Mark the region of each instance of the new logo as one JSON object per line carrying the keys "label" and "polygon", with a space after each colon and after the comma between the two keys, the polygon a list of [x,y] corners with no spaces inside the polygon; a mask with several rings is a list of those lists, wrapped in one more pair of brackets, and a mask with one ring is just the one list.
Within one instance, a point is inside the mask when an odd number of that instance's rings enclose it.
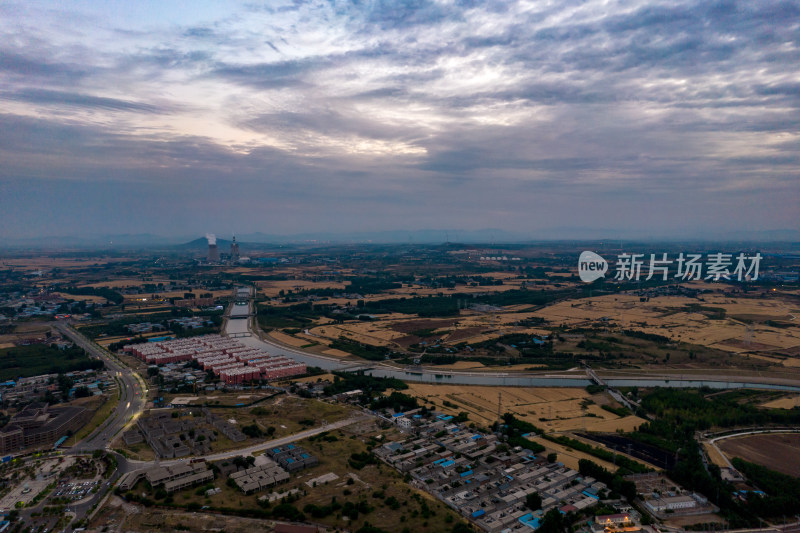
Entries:
{"label": "new logo", "polygon": [[608,263],[602,256],[590,251],[583,251],[579,257],[579,266],[578,270],[580,279],[584,282],[589,283],[603,277],[608,270]]}

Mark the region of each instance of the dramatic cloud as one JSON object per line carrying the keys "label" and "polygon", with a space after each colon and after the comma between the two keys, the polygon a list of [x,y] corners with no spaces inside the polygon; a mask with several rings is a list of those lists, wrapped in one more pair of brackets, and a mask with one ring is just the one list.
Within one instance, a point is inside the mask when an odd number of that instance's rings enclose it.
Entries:
{"label": "dramatic cloud", "polygon": [[107,4],[85,0],[68,10],[59,2],[8,2],[0,5],[0,129],[0,209],[9,214],[0,235],[40,235],[90,232],[99,226],[113,231],[193,234],[258,231],[289,232],[498,227],[540,238],[565,236],[554,228],[607,228],[625,236],[736,236],[742,230],[800,228],[800,0],[747,2],[600,0],[556,2],[435,0],[303,1],[269,2],[267,6],[193,3],[191,11],[157,2]]}

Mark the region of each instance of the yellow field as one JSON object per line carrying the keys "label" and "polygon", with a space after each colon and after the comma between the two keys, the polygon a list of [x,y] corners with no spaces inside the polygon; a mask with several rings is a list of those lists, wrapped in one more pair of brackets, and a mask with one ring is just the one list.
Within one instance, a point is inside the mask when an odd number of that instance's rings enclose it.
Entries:
{"label": "yellow field", "polygon": [[[601,296],[583,300],[560,302],[531,314],[546,319],[552,323],[580,326],[609,316],[624,327],[635,327],[641,331],[670,337],[674,339],[733,352],[753,351],[754,347],[725,345],[724,341],[744,339],[747,334],[747,325],[735,317],[781,320],[790,320],[793,304],[779,299],[741,299],[729,298],[721,294],[704,294],[704,301],[680,296],[655,297],[646,302],[640,302],[638,296],[618,294]],[[800,331],[771,327],[761,323],[755,323],[751,340],[753,345],[761,344],[783,349],[800,346]],[[684,307],[691,304],[726,309],[726,319],[713,321],[701,312],[687,312]]]}
{"label": "yellow field", "polygon": [[[455,414],[462,411],[467,412],[470,420],[487,427],[497,420],[498,404],[498,394],[501,395],[501,413],[509,412],[549,432],[565,432],[579,430],[606,432],[613,432],[619,429],[629,432],[645,421],[633,415],[621,418],[593,403],[582,408],[584,401],[592,399],[584,389],[572,388],[543,388],[460,386],[410,383],[407,393],[434,402],[437,408]],[[444,405],[444,400],[458,407],[453,408]]]}
{"label": "yellow field", "polygon": [[764,407],[772,408],[791,409],[798,407],[800,407],[800,394],[795,396],[785,397],[770,401],[761,405]]}
{"label": "yellow field", "polygon": [[[464,309],[453,326],[436,330],[445,343],[455,344],[461,342],[476,343],[511,333],[546,335],[550,333],[547,329],[515,326],[517,322],[535,317],[546,319],[551,325],[583,326],[609,317],[623,327],[633,327],[641,331],[669,337],[675,340],[707,346],[735,353],[786,349],[800,346],[800,330],[771,327],[765,324],[766,320],[789,320],[795,310],[792,303],[776,298],[757,299],[733,298],[718,293],[704,295],[703,300],[680,296],[655,297],[642,303],[637,295],[620,294],[560,302],[535,312],[521,312],[529,306],[521,305],[508,306],[497,312],[480,312]],[[337,325],[327,324],[313,328],[312,333],[322,338],[333,339],[343,335],[357,342],[383,346],[390,345],[407,334],[391,330],[394,323],[409,319],[408,315],[381,315],[377,321]],[[273,293],[281,287],[308,287],[337,285],[330,282],[298,281],[269,282]],[[722,320],[711,319],[701,312],[690,312],[685,308],[690,305],[698,305],[705,308],[723,308],[727,317]],[[389,295],[433,294],[447,290],[406,286],[389,292]],[[466,289],[499,291],[517,287],[517,279],[508,279],[506,285],[489,287],[471,287]],[[747,323],[743,320],[755,320],[750,345],[741,343],[747,336]],[[800,366],[799,358],[784,361],[783,366]],[[365,298],[369,300],[386,298],[387,294]]]}
{"label": "yellow field", "polygon": [[590,460],[612,472],[616,472],[617,468],[610,462],[605,461],[583,452],[567,448],[560,444],[549,441],[540,437],[530,437],[529,440],[536,442],[546,447],[548,452],[552,451],[557,453],[558,461],[564,463],[567,467],[575,470],[579,470],[579,459],[585,459]]}
{"label": "yellow field", "polygon": [[[362,322],[343,324],[339,325],[329,324],[318,326],[308,331],[315,336],[332,340],[338,339],[341,335],[355,341],[373,345],[382,346],[390,344],[392,340],[406,335],[386,328],[390,324],[392,320],[391,316],[385,320],[381,321],[381,326],[374,322]],[[404,315],[398,315],[404,317],[407,321],[408,317]]]}
{"label": "yellow field", "polygon": [[309,343],[304,339],[299,339],[290,335],[281,332],[276,330],[274,330],[268,334],[271,337],[280,342],[288,345],[297,347],[302,346]]}
{"label": "yellow field", "polygon": [[350,357],[351,355],[350,353],[342,351],[343,350],[333,349],[326,349],[328,350],[323,350],[322,354],[338,357]]}
{"label": "yellow field", "polygon": [[309,376],[300,378],[292,379],[290,381],[299,383],[316,382],[319,380],[326,381],[333,381],[335,376],[332,374],[321,374],[323,375]]}

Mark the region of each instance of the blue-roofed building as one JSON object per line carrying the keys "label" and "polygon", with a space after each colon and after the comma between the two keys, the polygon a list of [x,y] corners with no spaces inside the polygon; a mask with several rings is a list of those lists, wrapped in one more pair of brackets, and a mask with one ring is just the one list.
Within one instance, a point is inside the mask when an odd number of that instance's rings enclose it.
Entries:
{"label": "blue-roofed building", "polygon": [[518,518],[519,522],[533,530],[537,529],[540,525],[540,518],[536,516],[535,517],[532,513],[528,513]]}

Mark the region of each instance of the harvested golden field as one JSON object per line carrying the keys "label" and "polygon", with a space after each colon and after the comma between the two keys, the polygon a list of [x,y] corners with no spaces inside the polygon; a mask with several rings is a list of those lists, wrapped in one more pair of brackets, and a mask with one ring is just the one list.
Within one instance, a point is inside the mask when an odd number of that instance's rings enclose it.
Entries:
{"label": "harvested golden field", "polygon": [[350,353],[342,351],[343,350],[333,349],[327,349],[322,351],[323,354],[338,357],[350,357],[351,355]]}
{"label": "harvested golden field", "polygon": [[308,335],[304,333],[298,333],[293,336],[299,339],[304,340],[306,345],[311,344],[320,344],[329,345],[331,341],[328,339],[312,335]]}
{"label": "harvested golden field", "polygon": [[473,361],[458,361],[452,364],[446,365],[437,365],[436,368],[439,369],[462,370],[484,370],[486,367],[482,363]]}
{"label": "harvested golden field", "polygon": [[546,447],[548,452],[552,451],[557,453],[558,461],[564,463],[567,467],[575,470],[579,470],[579,463],[580,459],[586,459],[590,460],[612,472],[616,471],[617,467],[611,463],[595,457],[589,454],[566,447],[560,444],[549,441],[540,437],[533,436],[528,439],[538,443]]}
{"label": "harvested golden field", "polygon": [[331,288],[332,289],[345,289],[347,284],[331,281],[315,281],[300,279],[296,280],[280,280],[260,281],[256,283],[260,293],[268,297],[273,298],[279,296],[281,289],[286,293],[289,291],[314,290]]}
{"label": "harvested golden field", "polygon": [[[609,317],[623,327],[633,327],[641,331],[669,337],[675,340],[712,347],[731,352],[770,351],[792,348],[800,346],[800,328],[775,328],[762,322],[769,320],[784,321],[790,319],[794,304],[777,298],[730,298],[720,294],[706,294],[703,300],[680,296],[659,296],[642,303],[636,295],[607,295],[576,301],[560,302],[531,314],[557,324],[563,324],[574,327],[585,325]],[[761,320],[754,324],[752,334],[748,340],[747,323],[742,320]],[[716,309],[724,310],[725,319],[710,318]]]}
{"label": "harvested golden field", "polygon": [[[576,430],[584,431],[613,432],[619,429],[630,431],[645,421],[635,416],[620,417],[601,408],[584,389],[574,388],[543,388],[460,386],[410,383],[408,393],[434,402],[438,408],[451,413],[467,412],[471,420],[483,426],[488,426],[497,420],[498,404],[498,393],[501,397],[501,412],[508,412],[549,432],[566,432]],[[445,401],[457,407],[445,405]]]}
{"label": "harvested golden field", "polygon": [[281,343],[296,347],[307,345],[309,342],[304,339],[300,339],[290,335],[284,333],[277,330],[274,330],[267,334],[270,337]]}
{"label": "harvested golden field", "polygon": [[800,407],[800,395],[795,395],[776,399],[762,404],[760,404],[764,407],[770,408],[791,409],[798,407]]}
{"label": "harvested golden field", "polygon": [[369,344],[382,346],[390,344],[393,339],[404,337],[405,334],[389,329],[392,320],[378,322],[362,322],[342,324],[337,325],[329,324],[318,326],[309,330],[313,336],[333,340],[337,339],[342,336],[355,341]]}

